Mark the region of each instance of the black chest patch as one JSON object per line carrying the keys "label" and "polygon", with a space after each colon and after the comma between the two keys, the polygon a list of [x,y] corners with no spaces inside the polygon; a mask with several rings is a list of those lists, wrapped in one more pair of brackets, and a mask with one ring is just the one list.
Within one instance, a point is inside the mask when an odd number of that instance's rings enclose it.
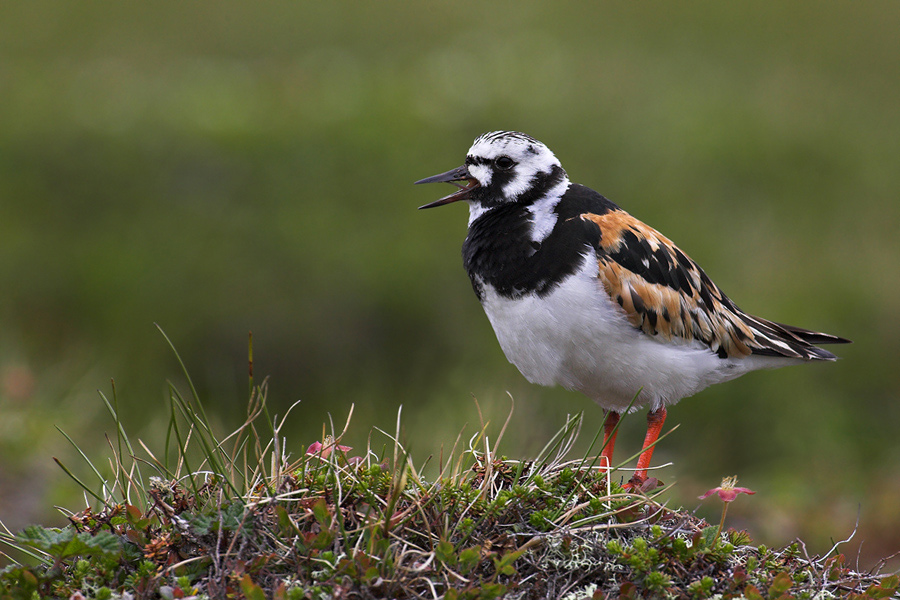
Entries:
{"label": "black chest patch", "polygon": [[578,216],[586,212],[603,214],[618,207],[602,196],[583,186],[572,184],[554,208],[557,219],[552,231],[540,243],[531,240],[532,214],[523,203],[502,204],[488,210],[471,224],[462,251],[464,266],[480,300],[484,294],[480,282],[491,285],[501,296],[512,299],[534,293],[544,297],[581,266],[585,257],[598,242],[599,229],[591,224],[587,224]]}

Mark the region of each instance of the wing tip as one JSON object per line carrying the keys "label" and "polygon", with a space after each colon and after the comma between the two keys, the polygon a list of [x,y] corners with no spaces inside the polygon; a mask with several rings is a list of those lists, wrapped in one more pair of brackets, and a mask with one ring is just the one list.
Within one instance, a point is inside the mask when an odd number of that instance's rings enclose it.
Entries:
{"label": "wing tip", "polygon": [[841,358],[833,353],[818,346],[818,344],[850,344],[852,340],[838,336],[760,319],[754,318],[758,325],[766,325],[765,329],[772,329],[772,331],[761,331],[756,327],[751,327],[757,332],[762,334],[757,341],[762,343],[763,348],[753,348],[753,353],[767,355],[777,355],[811,361],[835,361]]}

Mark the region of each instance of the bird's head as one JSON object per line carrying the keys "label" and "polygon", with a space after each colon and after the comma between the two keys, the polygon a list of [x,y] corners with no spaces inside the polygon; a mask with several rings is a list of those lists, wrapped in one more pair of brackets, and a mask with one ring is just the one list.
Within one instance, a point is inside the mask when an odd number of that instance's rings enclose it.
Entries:
{"label": "bird's head", "polygon": [[502,204],[513,203],[529,204],[542,197],[552,188],[566,180],[566,174],[557,158],[544,144],[522,133],[505,131],[484,133],[476,139],[468,152],[464,165],[447,172],[420,180],[417,184],[423,183],[446,182],[456,185],[460,190],[433,202],[420,207],[424,209],[464,200],[481,209],[488,209]]}

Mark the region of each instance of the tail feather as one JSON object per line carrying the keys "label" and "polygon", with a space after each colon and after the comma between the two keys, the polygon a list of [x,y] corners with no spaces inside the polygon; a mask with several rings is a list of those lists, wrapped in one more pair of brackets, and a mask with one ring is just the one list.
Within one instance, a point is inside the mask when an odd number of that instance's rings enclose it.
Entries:
{"label": "tail feather", "polygon": [[798,327],[777,323],[773,323],[789,332],[793,335],[811,344],[839,344],[852,343],[851,340],[841,337],[805,329]]}
{"label": "tail feather", "polygon": [[851,340],[837,336],[793,326],[778,323],[749,315],[744,315],[744,321],[752,330],[754,334],[754,343],[750,347],[752,354],[768,356],[779,356],[807,360],[821,360],[832,361],[837,360],[837,356],[826,350],[820,348],[815,344],[851,343]]}

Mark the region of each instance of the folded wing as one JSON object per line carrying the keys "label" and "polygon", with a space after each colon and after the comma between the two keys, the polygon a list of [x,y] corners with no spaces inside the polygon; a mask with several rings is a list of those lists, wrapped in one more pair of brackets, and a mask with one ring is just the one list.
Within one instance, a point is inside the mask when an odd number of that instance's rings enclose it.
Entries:
{"label": "folded wing", "polygon": [[819,344],[850,342],[844,338],[777,323],[749,315],[736,306],[715,284],[699,266],[663,235],[620,209],[601,214],[585,213],[579,216],[587,225],[599,228],[599,241],[596,245],[599,265],[599,278],[609,294],[622,308],[631,324],[645,333],[670,343],[698,341],[705,344],[722,358],[743,357],[753,354],[808,360],[836,360],[835,355],[814,345]]}

